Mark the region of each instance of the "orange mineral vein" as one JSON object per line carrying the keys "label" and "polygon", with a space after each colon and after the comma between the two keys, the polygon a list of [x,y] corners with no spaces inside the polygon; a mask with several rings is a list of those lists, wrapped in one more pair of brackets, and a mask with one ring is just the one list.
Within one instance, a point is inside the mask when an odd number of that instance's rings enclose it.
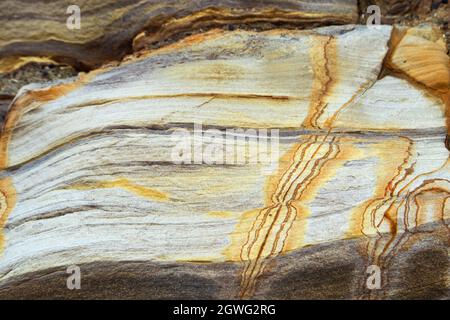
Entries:
{"label": "orange mineral vein", "polygon": [[[245,298],[253,295],[257,279],[263,272],[266,265],[267,258],[277,256],[282,252],[291,227],[296,219],[304,219],[308,214],[299,205],[309,186],[320,174],[328,162],[336,158],[340,152],[337,137],[330,135],[331,127],[324,135],[312,135],[307,137],[306,141],[300,144],[293,154],[290,164],[279,180],[271,197],[271,204],[261,210],[255,219],[240,253],[240,258],[245,264],[241,279],[240,297]],[[313,92],[309,109],[310,111],[302,126],[320,130],[318,121],[327,106],[325,98],[330,92],[335,81],[332,77],[336,68],[336,39],[332,36],[317,36],[310,54],[314,73]]]}
{"label": "orange mineral vein", "polygon": [[[245,264],[241,279],[240,298],[253,296],[257,279],[263,272],[267,262],[267,258],[274,257],[282,253],[289,231],[296,219],[301,220],[304,228],[305,220],[309,213],[302,205],[307,189],[320,175],[321,171],[327,171],[326,164],[337,158],[340,152],[337,138],[330,135],[334,123],[341,111],[351,104],[355,97],[367,89],[369,84],[364,84],[353,98],[342,106],[324,122],[324,126],[329,131],[323,136],[310,136],[295,151],[289,166],[280,179],[271,197],[270,205],[259,212],[251,227],[241,251],[240,258]],[[408,233],[415,229],[424,218],[419,200],[422,195],[431,192],[442,195],[441,203],[436,203],[436,220],[445,222],[447,201],[450,196],[450,183],[448,178],[450,171],[450,161],[446,162],[441,168],[420,174],[414,174],[416,153],[414,142],[406,137],[399,137],[407,141],[405,155],[392,174],[392,178],[381,182],[384,187],[359,210],[355,214],[355,221],[359,221],[359,225],[351,228],[359,228],[359,234],[366,234],[369,238],[366,252],[370,262],[383,266],[383,262],[397,251],[408,238]],[[311,60],[314,73],[313,89],[308,115],[302,126],[315,129],[322,129],[318,122],[327,107],[326,99],[337,82],[336,55],[336,43],[333,37],[319,36],[311,50]],[[406,65],[409,69],[400,71],[409,75],[409,80],[421,82],[431,89],[433,95],[440,96],[447,106],[446,114],[448,118],[450,96],[447,76],[443,77],[445,85],[437,89],[427,83],[430,79],[410,78],[421,74],[411,69],[421,67]],[[429,66],[441,69],[443,75],[450,74],[450,67],[448,56],[442,55],[440,50],[433,50],[439,59],[427,56]],[[383,240],[381,234],[387,224],[390,236]],[[413,52],[420,51],[420,46],[407,49]],[[392,49],[394,58],[399,53]],[[392,60],[392,55],[388,60],[388,66]]]}

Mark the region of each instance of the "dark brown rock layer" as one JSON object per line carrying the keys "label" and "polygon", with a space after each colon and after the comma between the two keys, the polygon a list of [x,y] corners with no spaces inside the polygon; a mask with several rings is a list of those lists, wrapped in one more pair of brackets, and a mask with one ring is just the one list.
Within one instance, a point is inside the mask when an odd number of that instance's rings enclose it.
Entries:
{"label": "dark brown rock layer", "polygon": [[[367,244],[365,239],[344,240],[305,248],[278,258],[269,264],[269,272],[262,277],[255,294],[256,299],[358,299],[362,298],[381,299],[448,299],[450,295],[448,284],[450,261],[448,255],[449,231],[447,226],[429,225],[411,236],[407,244],[412,246],[414,250],[400,250],[383,272],[381,290],[368,290],[365,285],[368,277],[366,259],[361,249]],[[0,299],[236,299],[239,289],[239,280],[235,276],[241,266],[234,263],[203,264],[195,263],[159,263],[122,261],[123,262],[102,262],[80,265],[81,273],[81,290],[68,290],[66,284],[68,276],[65,266],[28,274],[10,280],[0,286]]]}

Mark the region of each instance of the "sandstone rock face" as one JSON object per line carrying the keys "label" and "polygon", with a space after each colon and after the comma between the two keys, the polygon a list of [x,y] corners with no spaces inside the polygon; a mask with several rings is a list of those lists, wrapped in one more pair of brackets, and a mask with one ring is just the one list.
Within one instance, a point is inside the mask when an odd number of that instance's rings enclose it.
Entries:
{"label": "sandstone rock face", "polygon": [[[14,15],[3,15],[0,19],[3,29],[0,33],[0,58],[15,56],[49,56],[61,61],[81,64],[87,67],[97,66],[107,61],[122,56],[129,51],[133,38],[141,32],[151,36],[153,42],[164,41],[178,34],[195,29],[234,23],[241,24],[264,23],[283,23],[297,25],[356,23],[358,16],[357,0],[318,1],[306,0],[283,0],[279,1],[267,0],[254,2],[242,0],[233,0],[221,1],[217,0],[181,1],[176,0],[160,1],[146,0],[142,1],[116,0],[89,1],[73,0],[57,0],[50,6],[43,0],[37,1],[31,7],[27,0],[5,0],[0,5],[0,12],[14,12]],[[83,18],[82,32],[75,32],[66,27],[67,16],[66,11],[69,5],[79,5]]]}
{"label": "sandstone rock face", "polygon": [[[313,0],[286,0],[280,1],[266,0],[255,2],[243,0],[232,0],[222,1],[216,0],[186,1],[172,0],[168,1],[140,0],[101,0],[55,0],[49,5],[48,1],[6,0],[0,3],[0,12],[5,12],[0,17],[1,28],[0,33],[0,96],[7,95],[12,99],[22,86],[34,82],[42,82],[76,75],[76,71],[87,71],[123,57],[135,51],[163,46],[192,34],[219,27],[226,29],[240,28],[262,30],[280,27],[289,28],[310,28],[323,25],[356,23],[358,19],[358,8],[356,0],[317,1]],[[71,12],[68,8],[75,5],[80,9],[80,29],[72,29],[67,27]]]}
{"label": "sandstone rock face", "polygon": [[[352,24],[299,30],[280,28],[262,31],[214,29],[189,36],[157,49],[148,49],[155,39],[175,36],[175,30],[182,30],[186,19],[195,24],[205,12],[201,0],[196,15],[189,11],[189,18],[170,18],[163,29],[148,29],[133,41],[146,50],[74,78],[23,87],[11,103],[0,139],[0,215],[1,219],[0,298],[185,298],[332,299],[450,298],[449,254],[450,168],[448,141],[450,98],[450,62],[440,30],[432,27],[402,28],[387,26],[370,27]],[[306,9],[293,13],[295,1],[281,1],[277,12],[266,17],[317,19],[344,23],[353,18],[353,1],[302,3]],[[237,12],[214,8],[214,23],[265,17],[269,1],[248,13],[244,1],[230,1],[242,5]],[[66,290],[66,267],[79,265],[83,275],[83,290]],[[380,269],[381,287],[374,289],[367,285],[367,270]],[[140,12],[156,10],[144,0]],[[73,49],[79,60],[86,51]],[[106,58],[100,53],[91,60]]]}

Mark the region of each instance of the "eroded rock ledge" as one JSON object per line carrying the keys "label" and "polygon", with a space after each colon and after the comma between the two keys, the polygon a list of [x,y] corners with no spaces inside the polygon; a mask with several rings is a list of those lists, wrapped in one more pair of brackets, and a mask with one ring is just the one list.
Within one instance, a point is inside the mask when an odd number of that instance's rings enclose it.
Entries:
{"label": "eroded rock ledge", "polygon": [[[7,96],[11,100],[23,85],[35,82],[42,82],[74,75],[79,71],[87,71],[113,61],[120,61],[125,54],[164,46],[196,33],[201,33],[214,28],[229,30],[237,29],[259,31],[281,28],[294,29],[308,29],[321,26],[349,24],[359,22],[365,24],[368,17],[366,10],[369,5],[375,4],[380,6],[383,24],[399,23],[413,26],[425,21],[439,26],[447,35],[447,43],[449,38],[448,34],[449,6],[442,0],[419,0],[415,1],[391,0],[329,0],[289,0],[277,1],[267,0],[255,2],[239,0],[221,1],[216,0],[188,1],[151,1],[147,0],[135,1],[124,0],[118,1],[76,1],[56,0],[50,5],[45,1],[4,1],[0,4],[1,11],[5,13],[0,19],[4,27],[0,31],[0,96]],[[66,27],[67,7],[74,4],[80,6],[82,20],[81,29],[71,30]]]}
{"label": "eroded rock ledge", "polygon": [[[358,20],[357,0],[314,1],[310,0],[286,0],[280,1],[266,0],[257,2],[238,0],[217,1],[219,0],[183,1],[176,0],[164,1],[143,0],[73,1],[62,0],[52,1],[51,5],[46,1],[35,1],[31,4],[28,0],[12,1],[6,0],[0,3],[0,22],[3,27],[0,31],[0,95],[12,99],[23,85],[74,76],[78,71],[88,71],[113,61],[119,61],[127,54],[141,50],[161,47],[193,34],[220,27],[226,30],[231,29],[265,30],[276,28],[311,28],[319,26],[354,23]],[[69,29],[65,23],[70,14],[65,13],[69,5],[79,5],[81,12],[81,29]]]}
{"label": "eroded rock ledge", "polygon": [[[70,297],[57,289],[60,269],[71,264],[85,266],[90,278],[102,264],[112,267],[111,277],[122,279],[120,268],[138,270],[148,267],[156,273],[152,279],[163,287],[159,297],[173,297],[172,281],[184,273],[183,281],[200,282],[208,290],[200,293],[186,283],[192,297],[261,298],[325,297],[313,289],[301,289],[305,283],[331,285],[334,298],[358,298],[421,297],[424,289],[429,296],[448,297],[448,235],[450,186],[449,153],[445,146],[448,124],[450,64],[445,48],[434,28],[394,29],[386,25],[376,28],[350,25],[302,30],[281,29],[262,32],[212,30],[161,48],[127,57],[120,65],[108,66],[53,85],[33,85],[23,88],[12,104],[0,141],[0,210],[3,227],[3,252],[0,261],[0,296],[20,296],[31,287],[36,294],[49,295],[39,284],[49,278],[56,296]],[[191,129],[200,122],[203,130],[233,128],[280,131],[278,167],[265,163],[223,164],[176,164],[173,160],[174,141],[171,134],[177,129]],[[430,270],[429,259],[441,261],[438,281],[425,272],[417,289],[398,278],[400,274],[409,274],[416,263]],[[366,292],[365,267],[376,264],[383,270],[383,290]],[[328,262],[332,280],[318,279],[303,270]],[[138,287],[129,297],[157,298],[143,286]],[[114,297],[112,288],[89,293],[86,297]],[[123,280],[119,290],[125,294],[135,281]],[[292,286],[290,296],[282,286]],[[344,287],[347,276],[354,282]],[[347,258],[336,262],[343,251]],[[249,145],[260,143],[250,138]]]}
{"label": "eroded rock ledge", "polygon": [[[0,5],[0,12],[14,12],[14,16],[6,14],[0,16],[0,21],[3,26],[0,41],[0,58],[28,56],[41,56],[90,68],[98,66],[109,60],[116,60],[131,51],[131,44],[134,37],[143,32],[146,36],[146,43],[153,44],[175,38],[177,34],[229,24],[255,24],[274,23],[278,25],[287,24],[301,26],[356,23],[358,18],[357,0],[316,1],[308,0],[266,0],[254,2],[241,0],[231,0],[223,1],[217,0],[181,1],[176,0],[160,1],[144,0],[140,1],[120,0],[86,1],[60,0],[54,1],[50,7],[46,1],[36,1],[30,7],[26,0],[5,0]],[[79,4],[82,14],[82,30],[70,30],[66,28],[67,6]]]}

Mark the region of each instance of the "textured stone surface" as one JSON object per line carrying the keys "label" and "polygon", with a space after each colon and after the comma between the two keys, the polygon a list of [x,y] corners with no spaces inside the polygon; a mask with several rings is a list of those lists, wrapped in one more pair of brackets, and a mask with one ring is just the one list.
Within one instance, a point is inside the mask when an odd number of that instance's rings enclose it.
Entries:
{"label": "textured stone surface", "polygon": [[[445,145],[449,99],[449,59],[433,28],[395,30],[385,25],[378,29],[349,25],[300,31],[282,29],[260,32],[215,30],[195,35],[165,47],[131,56],[117,66],[109,66],[58,83],[27,86],[16,96],[0,139],[0,195],[3,247],[0,262],[0,297],[186,298],[449,298],[448,252],[450,180],[449,153]],[[191,129],[200,122],[205,129],[279,129],[279,167],[267,163],[221,164],[174,164],[172,152],[176,143],[170,135],[177,129]],[[67,293],[63,276],[65,266],[79,264],[86,273],[86,291]],[[378,265],[382,271],[383,287],[379,292],[368,291],[365,286],[367,266]],[[250,138],[249,145],[261,144]]]}
{"label": "textured stone surface", "polygon": [[50,61],[46,62],[28,62],[28,61],[16,69],[9,71],[11,72],[0,73],[0,96],[6,96],[12,98],[16,95],[20,88],[31,83],[49,82],[70,77],[76,76],[78,72],[75,71],[72,67],[55,63]]}
{"label": "textured stone surface", "polygon": [[430,23],[441,29],[445,36],[445,40],[447,44],[447,51],[450,51],[450,31],[448,26],[450,19],[450,5],[447,0],[366,0],[358,1],[361,15],[361,23],[365,23],[368,16],[367,9],[370,5],[376,5],[380,7],[381,13],[381,22],[384,24],[393,24],[415,26],[425,23]]}
{"label": "textured stone surface", "polygon": [[8,108],[11,102],[11,100],[6,97],[6,99],[1,99],[0,97],[0,129],[3,125],[4,119],[6,115]]}
{"label": "textured stone surface", "polygon": [[372,5],[376,5],[380,7],[382,15],[383,23],[399,23],[411,22],[415,19],[425,19],[429,17],[437,10],[448,10],[448,1],[444,0],[359,0],[360,9],[363,13],[368,6]]}
{"label": "textured stone surface", "polygon": [[[20,88],[26,84],[66,78],[75,75],[79,71],[86,71],[112,61],[120,60],[127,54],[144,49],[160,47],[177,41],[193,33],[200,33],[213,28],[262,30],[282,27],[289,28],[309,28],[322,25],[357,23],[358,17],[357,0],[335,0],[331,1],[301,0],[285,0],[279,1],[267,0],[255,2],[240,0],[203,0],[193,3],[189,0],[156,1],[152,0],[89,0],[65,0],[49,1],[5,0],[0,3],[0,23],[2,27],[0,31],[0,95],[15,96]],[[79,5],[81,12],[81,28],[71,30],[65,25],[69,15],[65,12],[70,5]]]}
{"label": "textured stone surface", "polygon": [[[131,51],[132,39],[142,31],[155,42],[167,40],[179,33],[202,28],[232,23],[269,23],[301,25],[314,25],[356,23],[358,17],[357,0],[316,1],[308,0],[283,0],[279,1],[265,0],[256,2],[241,0],[202,0],[193,2],[189,0],[169,0],[165,1],[143,0],[93,0],[89,1],[75,0],[57,0],[48,5],[48,1],[40,0],[31,2],[26,0],[5,0],[0,3],[0,12],[13,13],[0,15],[0,22],[3,27],[0,31],[0,58],[28,56],[40,56],[52,58],[62,62],[67,62],[80,67],[92,67],[118,58]],[[81,30],[71,30],[66,27],[66,21],[69,15],[65,13],[69,5],[79,5],[81,12]]]}
{"label": "textured stone surface", "polygon": [[[384,289],[375,292],[367,290],[363,281],[367,264],[365,256],[366,239],[344,240],[307,247],[271,260],[267,271],[262,277],[256,289],[255,298],[268,299],[445,299],[449,297],[449,287],[448,230],[445,226],[428,226],[433,232],[424,232],[411,235],[409,242],[414,244],[414,250],[400,250],[391,260],[384,279],[389,279],[389,283]],[[233,262],[226,262],[210,264],[200,263],[169,263],[142,261],[128,261],[114,262],[96,262],[80,265],[82,272],[82,290],[67,290],[66,285],[67,274],[65,267],[58,267],[26,274],[4,282],[0,288],[0,299],[46,299],[50,298],[75,299],[234,299],[239,292],[240,280],[236,276],[240,271],[240,265]]]}

